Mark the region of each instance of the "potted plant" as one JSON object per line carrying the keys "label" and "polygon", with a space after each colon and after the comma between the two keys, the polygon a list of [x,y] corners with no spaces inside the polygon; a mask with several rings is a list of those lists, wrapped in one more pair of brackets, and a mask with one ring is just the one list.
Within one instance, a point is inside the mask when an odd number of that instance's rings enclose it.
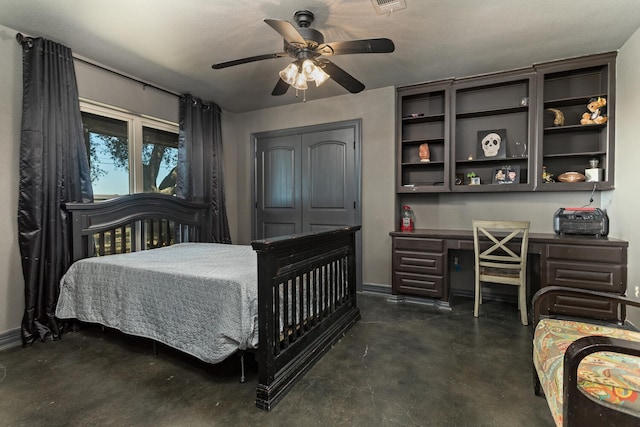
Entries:
{"label": "potted plant", "polygon": [[475,172],[469,172],[468,174],[467,172],[467,177],[469,180],[469,185],[480,185],[480,179],[476,174]]}

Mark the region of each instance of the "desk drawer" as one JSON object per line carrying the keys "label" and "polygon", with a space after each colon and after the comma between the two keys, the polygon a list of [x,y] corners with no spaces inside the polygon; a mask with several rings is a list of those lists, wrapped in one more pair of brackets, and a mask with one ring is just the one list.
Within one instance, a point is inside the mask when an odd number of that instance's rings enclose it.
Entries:
{"label": "desk drawer", "polygon": [[608,292],[620,294],[624,292],[624,277],[623,266],[619,265],[590,263],[560,261],[548,260],[546,269],[547,273],[547,284],[565,286],[598,291]]}
{"label": "desk drawer", "polygon": [[442,253],[445,247],[443,239],[420,238],[402,237],[396,237],[394,240],[394,250],[415,251],[435,252]]}
{"label": "desk drawer", "polygon": [[601,320],[618,321],[618,304],[606,300],[587,298],[580,298],[565,296],[550,297],[551,312],[555,314],[570,316],[576,316]]}
{"label": "desk drawer", "polygon": [[399,294],[412,295],[417,296],[435,298],[441,298],[444,294],[444,280],[442,276],[435,276],[420,274],[394,272],[393,281],[393,294]]}
{"label": "desk drawer", "polygon": [[418,252],[396,251],[394,254],[394,261],[393,263],[395,272],[410,272],[423,274],[440,275],[444,274],[444,253],[426,253]]}
{"label": "desk drawer", "polygon": [[621,264],[626,263],[626,248],[618,247],[608,247],[584,245],[553,244],[548,246],[547,259],[553,259],[572,260],[586,262]]}

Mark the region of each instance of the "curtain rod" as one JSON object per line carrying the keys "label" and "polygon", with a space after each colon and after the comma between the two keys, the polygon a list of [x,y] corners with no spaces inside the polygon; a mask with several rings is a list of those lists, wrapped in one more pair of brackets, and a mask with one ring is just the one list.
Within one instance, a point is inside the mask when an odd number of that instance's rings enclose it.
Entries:
{"label": "curtain rod", "polygon": [[73,53],[73,58],[78,61],[92,66],[99,69],[109,72],[116,75],[130,80],[139,83],[143,85],[143,88],[149,87],[157,90],[180,98],[182,95],[178,93],[168,90],[146,82],[139,79],[122,73],[101,65],[89,60],[83,58]]}
{"label": "curtain rod", "polygon": [[[104,66],[84,58],[76,54],[72,54],[73,58],[78,61],[92,66],[138,83],[142,84],[143,88],[149,87],[168,94],[181,98],[183,95],[157,86],[143,81],[137,78],[127,75]],[[16,35],[16,40],[18,44],[22,45],[25,43],[32,44],[32,37],[27,37],[22,34],[18,32]]]}

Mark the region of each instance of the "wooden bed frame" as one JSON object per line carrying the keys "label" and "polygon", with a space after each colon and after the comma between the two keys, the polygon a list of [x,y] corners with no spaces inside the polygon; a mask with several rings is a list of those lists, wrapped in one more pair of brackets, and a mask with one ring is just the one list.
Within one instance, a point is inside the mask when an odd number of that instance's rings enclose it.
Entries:
{"label": "wooden bed frame", "polygon": [[[323,232],[314,232],[262,240],[251,242],[258,258],[258,303],[259,345],[257,351],[259,375],[257,390],[256,406],[269,411],[313,365],[332,347],[361,316],[356,303],[356,271],[355,234],[361,226],[352,226]],[[65,209],[69,216],[72,251],[72,262],[87,257],[139,251],[184,242],[206,242],[209,234],[207,205],[185,201],[176,197],[153,193],[138,193],[96,203],[66,203]]]}

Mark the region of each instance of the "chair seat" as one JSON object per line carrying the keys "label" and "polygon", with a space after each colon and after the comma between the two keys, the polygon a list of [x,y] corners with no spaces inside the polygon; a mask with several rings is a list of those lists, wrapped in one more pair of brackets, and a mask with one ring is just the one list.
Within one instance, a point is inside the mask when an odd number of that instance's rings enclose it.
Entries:
{"label": "chair seat", "polygon": [[480,274],[485,275],[499,277],[515,278],[519,278],[520,271],[518,270],[500,268],[490,267],[480,267]]}
{"label": "chair seat", "polygon": [[[534,336],[534,364],[552,414],[557,425],[561,427],[563,419],[562,405],[563,387],[563,363],[564,353],[571,343],[578,339],[586,336],[601,335],[640,342],[640,333],[628,330],[559,319],[542,319],[536,328]],[[596,352],[584,358],[578,368],[578,387],[593,398],[612,405],[619,405],[629,411],[636,413],[640,416],[640,357],[607,352]]]}

